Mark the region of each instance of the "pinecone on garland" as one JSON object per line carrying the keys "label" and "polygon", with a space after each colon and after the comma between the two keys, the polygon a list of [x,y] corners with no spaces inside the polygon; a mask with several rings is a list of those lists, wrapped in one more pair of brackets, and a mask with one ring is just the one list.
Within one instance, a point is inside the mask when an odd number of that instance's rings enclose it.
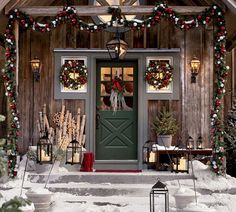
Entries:
{"label": "pinecone on garland", "polygon": [[225,136],[224,140],[225,142],[225,146],[227,161],[227,174],[232,175],[230,176],[236,177],[236,174],[234,170],[236,169],[236,98],[233,103],[233,105],[232,110],[230,110],[227,116],[225,127]]}

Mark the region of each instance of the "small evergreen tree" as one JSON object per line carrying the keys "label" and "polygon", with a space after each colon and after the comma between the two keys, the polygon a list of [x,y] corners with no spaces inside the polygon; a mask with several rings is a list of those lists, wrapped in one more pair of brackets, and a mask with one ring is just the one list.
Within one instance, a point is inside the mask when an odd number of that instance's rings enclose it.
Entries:
{"label": "small evergreen tree", "polygon": [[225,145],[227,170],[227,174],[236,177],[236,172],[233,170],[236,170],[236,101],[234,101],[234,105],[231,111],[230,110],[228,114],[225,126],[225,139],[224,137]]}
{"label": "small evergreen tree", "polygon": [[152,123],[152,128],[156,133],[158,135],[173,135],[177,132],[178,128],[177,120],[174,118],[172,112],[167,111],[165,108],[164,108],[162,112],[159,112],[157,116],[154,119]]}

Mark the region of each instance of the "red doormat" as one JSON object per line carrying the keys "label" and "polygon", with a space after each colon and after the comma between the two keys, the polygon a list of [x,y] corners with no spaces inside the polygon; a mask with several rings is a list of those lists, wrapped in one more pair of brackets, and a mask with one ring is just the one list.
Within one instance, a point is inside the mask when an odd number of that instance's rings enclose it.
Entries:
{"label": "red doormat", "polygon": [[125,173],[138,173],[143,171],[141,170],[97,170],[94,172],[110,172]]}

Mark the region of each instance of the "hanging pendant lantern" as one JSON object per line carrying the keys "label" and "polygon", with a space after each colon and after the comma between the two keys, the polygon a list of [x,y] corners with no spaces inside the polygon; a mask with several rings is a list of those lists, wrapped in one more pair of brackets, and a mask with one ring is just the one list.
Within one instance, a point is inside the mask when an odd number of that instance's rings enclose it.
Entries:
{"label": "hanging pendant lantern", "polygon": [[108,51],[109,55],[111,59],[112,60],[119,61],[120,59],[124,59],[125,56],[128,48],[128,44],[124,41],[121,38],[120,40],[120,35],[118,31],[117,31],[115,36],[114,39],[113,39],[106,44],[106,47]]}

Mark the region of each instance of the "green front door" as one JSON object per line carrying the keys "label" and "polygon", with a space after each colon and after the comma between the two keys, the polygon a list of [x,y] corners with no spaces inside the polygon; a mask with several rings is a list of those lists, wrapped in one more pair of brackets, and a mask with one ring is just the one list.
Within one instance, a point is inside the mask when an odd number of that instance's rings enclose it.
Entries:
{"label": "green front door", "polygon": [[[96,108],[96,160],[137,160],[137,61],[124,61],[120,62],[102,61],[97,61]],[[111,100],[111,95],[114,97]],[[115,78],[119,80],[114,81]]]}

